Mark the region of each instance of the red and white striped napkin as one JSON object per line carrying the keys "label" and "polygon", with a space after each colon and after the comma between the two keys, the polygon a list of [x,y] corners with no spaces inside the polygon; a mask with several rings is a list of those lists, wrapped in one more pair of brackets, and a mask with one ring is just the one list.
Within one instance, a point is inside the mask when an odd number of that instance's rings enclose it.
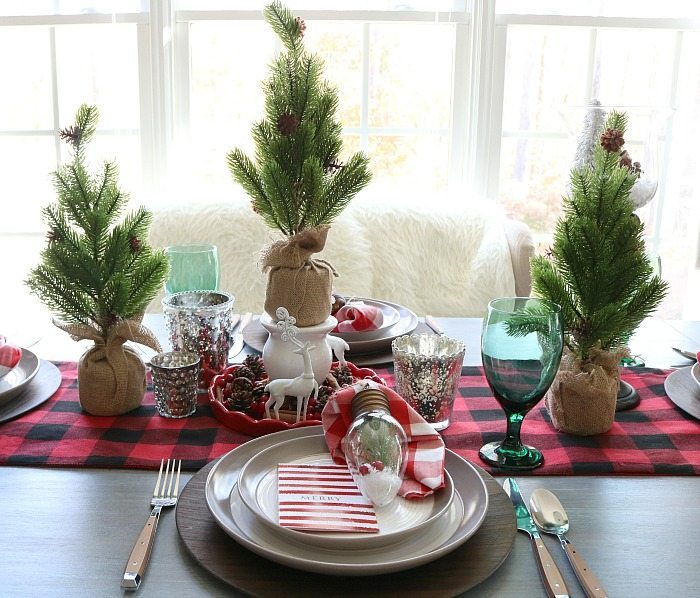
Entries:
{"label": "red and white striped napkin", "polygon": [[405,498],[423,498],[444,487],[444,470],[445,448],[441,435],[399,395],[390,388],[370,380],[363,380],[353,385],[347,386],[334,393],[325,406],[322,413],[322,421],[326,442],[334,462],[345,464],[341,442],[352,422],[351,402],[356,393],[367,388],[376,388],[382,390],[389,399],[391,415],[402,425],[408,439],[408,462],[404,480],[397,494]]}
{"label": "red and white striped napkin", "polygon": [[346,532],[379,533],[379,526],[373,505],[360,492],[346,466],[336,464],[329,460],[327,463],[307,464],[278,464],[278,499],[279,503],[278,520],[280,526],[297,530],[319,532]]}
{"label": "red and white striped napkin", "polygon": [[332,332],[358,332],[376,330],[382,326],[383,322],[383,312],[377,307],[356,302],[357,303],[349,303],[338,310],[334,315],[339,322]]}

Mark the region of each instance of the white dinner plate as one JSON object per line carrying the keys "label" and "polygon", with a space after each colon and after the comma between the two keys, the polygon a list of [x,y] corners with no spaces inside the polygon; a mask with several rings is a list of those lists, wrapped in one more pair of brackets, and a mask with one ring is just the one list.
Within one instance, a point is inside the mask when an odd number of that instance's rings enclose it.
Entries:
{"label": "white dinner plate", "polygon": [[[252,457],[239,472],[238,493],[249,510],[276,533],[293,541],[338,550],[364,549],[388,545],[403,540],[409,535],[415,534],[432,524],[448,510],[454,495],[453,483],[449,473],[445,473],[445,487],[422,499],[410,500],[398,497],[385,507],[375,508],[380,532],[376,533],[305,532],[283,527],[278,524],[278,503],[277,466],[281,463],[332,463],[324,437],[319,435],[280,442]],[[232,500],[237,500],[238,496],[232,495]]]}
{"label": "white dinner plate", "polygon": [[[400,305],[388,302],[382,302],[397,310],[399,314],[399,319],[397,323],[390,327],[384,330],[384,334],[379,338],[365,340],[351,341],[347,341],[350,347],[349,356],[351,362],[353,355],[361,354],[376,353],[390,348],[392,340],[400,336],[413,332],[418,324],[418,318],[414,312]],[[334,336],[339,336],[335,332]]]}
{"label": "white dinner plate", "polygon": [[0,405],[4,405],[17,396],[22,392],[35,376],[39,369],[40,363],[36,355],[27,349],[22,349],[22,354],[18,364],[0,380]]}
{"label": "white dinner plate", "polygon": [[272,561],[298,569],[333,575],[376,575],[409,569],[435,560],[458,548],[475,533],[483,522],[488,506],[488,496],[485,484],[475,467],[451,451],[446,450],[446,468],[454,480],[455,496],[447,512],[422,533],[411,536],[406,541],[377,549],[355,550],[330,550],[315,546],[307,546],[286,540],[262,523],[245,505],[242,500],[230,499],[237,494],[236,486],[240,470],[250,458],[262,450],[282,441],[300,437],[323,434],[319,425],[280,432],[252,440],[224,455],[210,470],[205,487],[205,496],[208,508],[220,527],[237,542],[251,551]]}
{"label": "white dinner plate", "polygon": [[700,364],[696,362],[692,367],[691,370],[691,376],[700,387]]}
{"label": "white dinner plate", "polygon": [[334,335],[344,339],[349,343],[380,339],[386,336],[390,328],[397,324],[401,320],[401,315],[396,307],[384,301],[358,297],[352,297],[346,305],[352,306],[354,303],[368,305],[376,308],[382,313],[383,319],[382,324],[377,328],[373,330],[346,332],[333,332]]}

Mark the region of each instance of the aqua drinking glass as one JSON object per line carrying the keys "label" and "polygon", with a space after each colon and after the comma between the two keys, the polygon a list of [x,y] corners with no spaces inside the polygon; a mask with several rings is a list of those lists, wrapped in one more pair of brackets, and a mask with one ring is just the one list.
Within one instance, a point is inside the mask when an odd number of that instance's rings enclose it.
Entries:
{"label": "aqua drinking glass", "polygon": [[170,263],[170,273],[165,285],[166,293],[171,294],[184,291],[205,290],[217,290],[219,281],[219,266],[218,255],[216,246],[209,244],[184,244],[166,247],[164,251]]}
{"label": "aqua drinking glass", "polygon": [[541,400],[550,386],[558,369],[563,349],[563,332],[560,307],[556,304],[543,299],[529,298],[500,298],[490,302],[482,330],[481,349],[484,372],[491,390],[507,417],[506,439],[485,444],[478,452],[481,458],[490,465],[517,470],[533,469],[544,463],[542,454],[538,449],[523,444],[519,438],[522,422],[527,413]]}

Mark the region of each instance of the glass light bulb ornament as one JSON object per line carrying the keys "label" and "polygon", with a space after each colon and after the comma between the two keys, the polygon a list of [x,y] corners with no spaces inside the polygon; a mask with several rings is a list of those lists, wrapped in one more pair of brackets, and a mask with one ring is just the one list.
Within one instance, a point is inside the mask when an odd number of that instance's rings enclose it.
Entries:
{"label": "glass light bulb ornament", "polygon": [[356,394],[351,403],[353,420],[342,442],[342,446],[348,467],[361,493],[377,507],[385,506],[392,502],[400,489],[407,463],[407,437],[402,427],[390,413],[388,396],[379,389],[368,386]]}

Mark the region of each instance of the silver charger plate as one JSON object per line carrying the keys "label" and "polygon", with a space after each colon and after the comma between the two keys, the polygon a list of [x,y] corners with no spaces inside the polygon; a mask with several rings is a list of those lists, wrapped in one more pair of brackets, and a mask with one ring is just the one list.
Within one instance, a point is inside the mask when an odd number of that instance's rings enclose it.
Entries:
{"label": "silver charger plate", "polygon": [[[276,444],[260,452],[249,460],[241,469],[237,486],[240,497],[251,512],[276,533],[290,540],[309,545],[338,550],[348,550],[374,548],[401,541],[429,526],[448,511],[454,496],[454,486],[450,475],[445,471],[445,487],[422,499],[410,500],[399,497],[384,507],[375,509],[380,530],[379,533],[348,533],[328,532],[310,533],[283,527],[278,524],[278,506],[277,466],[281,463],[305,463],[332,462],[324,437],[319,435],[289,440]],[[233,511],[233,501],[239,499],[235,493],[231,495]]]}
{"label": "silver charger plate", "polygon": [[36,375],[39,369],[40,362],[37,356],[27,349],[22,349],[22,354],[18,364],[0,380],[0,405],[4,405],[17,396],[23,391]]}
{"label": "silver charger plate", "polygon": [[210,470],[205,486],[205,498],[211,514],[223,531],[249,550],[272,561],[298,569],[324,574],[356,576],[373,575],[405,570],[431,562],[451,552],[466,542],[479,528],[483,522],[488,506],[488,496],[485,484],[475,468],[469,463],[451,451],[446,450],[446,468],[454,480],[455,496],[446,514],[425,530],[406,541],[378,549],[354,550],[330,550],[315,546],[305,546],[282,538],[258,520],[257,516],[250,512],[241,500],[230,498],[238,492],[236,487],[240,471],[247,461],[259,452],[279,442],[306,436],[323,435],[320,425],[274,433],[251,440],[223,456]]}

